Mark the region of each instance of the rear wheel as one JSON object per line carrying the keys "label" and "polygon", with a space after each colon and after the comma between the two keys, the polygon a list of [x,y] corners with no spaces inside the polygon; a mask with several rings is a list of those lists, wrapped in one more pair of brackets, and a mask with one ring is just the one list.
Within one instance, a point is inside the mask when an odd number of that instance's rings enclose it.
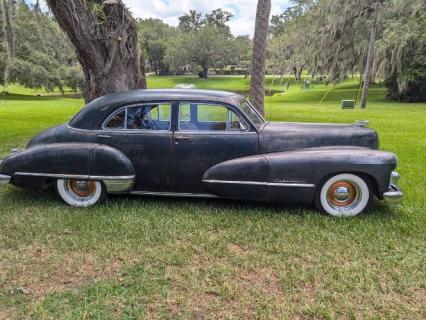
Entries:
{"label": "rear wheel", "polygon": [[58,179],[55,185],[56,192],[62,200],[66,203],[71,206],[78,207],[88,207],[100,203],[105,200],[107,195],[104,187],[102,183],[98,181],[90,180],[64,179]]}
{"label": "rear wheel", "polygon": [[371,182],[367,179],[353,174],[338,174],[327,179],[317,191],[315,198],[315,204],[318,209],[329,214],[330,215],[338,217],[348,217],[357,215],[368,209],[371,205],[374,193],[371,186]]}

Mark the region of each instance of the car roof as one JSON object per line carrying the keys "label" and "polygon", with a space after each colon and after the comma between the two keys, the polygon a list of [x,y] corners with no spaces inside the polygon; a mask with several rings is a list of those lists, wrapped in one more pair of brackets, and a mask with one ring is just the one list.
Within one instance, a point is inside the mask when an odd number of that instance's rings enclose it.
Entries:
{"label": "car roof", "polygon": [[107,95],[99,98],[89,103],[69,122],[69,125],[74,128],[92,130],[97,129],[105,117],[118,107],[140,102],[161,101],[205,101],[225,103],[239,106],[239,102],[245,98],[242,95],[230,92],[210,90],[190,89],[143,89],[135,90],[125,91]]}

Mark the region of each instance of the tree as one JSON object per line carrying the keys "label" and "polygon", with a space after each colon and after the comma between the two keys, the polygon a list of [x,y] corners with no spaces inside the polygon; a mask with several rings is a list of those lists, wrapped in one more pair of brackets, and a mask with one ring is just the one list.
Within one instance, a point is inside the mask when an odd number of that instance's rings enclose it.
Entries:
{"label": "tree", "polygon": [[371,27],[371,31],[368,49],[368,51],[364,75],[363,80],[364,81],[361,102],[361,108],[366,108],[367,104],[368,92],[369,86],[371,79],[372,68],[374,56],[374,48],[376,39],[376,35],[378,26],[379,13],[380,5],[381,5],[379,0],[375,4],[374,12],[374,16]]}
{"label": "tree", "polygon": [[[27,87],[36,88],[43,88],[48,91],[51,91],[57,87],[63,92],[66,86],[71,87],[75,90],[82,89],[82,73],[81,68],[73,51],[72,45],[65,35],[60,29],[56,21],[47,13],[42,12],[37,5],[31,8],[23,1],[13,1],[9,2],[11,15],[11,25],[13,29],[14,45],[14,52],[12,61],[7,59],[6,42],[0,42],[0,71],[3,75],[7,67],[8,71],[8,83],[16,82]],[[4,84],[3,79],[0,79],[0,83]],[[54,42],[55,45],[48,45]]]}
{"label": "tree", "polygon": [[12,24],[11,19],[12,21],[11,14],[11,2],[8,0],[2,0],[2,13],[3,27],[4,41],[6,49],[7,62],[4,68],[3,79],[3,84],[7,89],[10,72],[10,68],[13,62],[14,57],[15,53],[15,36],[13,32]]}
{"label": "tree", "polygon": [[255,32],[253,42],[253,52],[251,72],[250,100],[260,113],[264,115],[264,97],[265,93],[264,88],[265,73],[266,53],[267,41],[269,24],[269,20],[271,9],[271,0],[258,0],[256,15]]}
{"label": "tree", "polygon": [[178,63],[177,67],[184,65],[195,65],[200,67],[202,71],[201,74],[203,78],[208,78],[208,69],[216,66],[221,63],[225,65],[230,57],[226,54],[231,42],[221,30],[211,25],[205,25],[199,29],[188,33],[183,33],[173,42],[172,49],[169,53],[168,61],[172,62],[173,58]]}
{"label": "tree", "polygon": [[61,27],[68,36],[76,49],[78,59],[83,69],[85,77],[85,86],[84,95],[86,102],[109,93],[125,90],[141,88],[146,88],[146,81],[144,73],[144,61],[141,55],[139,46],[136,22],[121,0],[90,1],[80,0],[46,0]]}
{"label": "tree", "polygon": [[224,66],[233,61],[234,56],[231,52],[233,48],[233,37],[226,23],[231,19],[232,14],[221,9],[215,9],[203,18],[201,14],[193,10],[179,18],[180,23],[178,28],[180,32],[176,38],[169,42],[166,57],[166,61],[175,72],[179,71],[188,65],[201,68],[200,76],[204,78],[208,78],[208,70],[213,67]]}
{"label": "tree", "polygon": [[219,8],[214,10],[209,14],[206,14],[204,21],[205,24],[208,24],[213,25],[220,29],[221,29],[227,32],[230,37],[231,33],[229,26],[227,26],[227,23],[231,20],[233,16],[231,12]]}
{"label": "tree", "polygon": [[426,101],[426,32],[426,14],[423,0],[415,0],[411,1],[392,1],[386,2],[382,14],[381,24],[383,30],[380,37],[376,42],[376,62],[373,69],[373,74],[385,79],[385,84],[388,89],[388,96],[393,99],[411,102],[422,101]]}
{"label": "tree", "polygon": [[141,48],[143,49],[148,61],[150,69],[154,71],[157,74],[167,74],[169,71],[169,67],[165,60],[166,52],[171,38],[177,35],[176,29],[163,22],[162,20],[149,18],[150,19],[139,19],[138,21],[139,36],[141,44]]}
{"label": "tree", "polygon": [[183,32],[189,32],[198,30],[204,23],[205,21],[206,20],[202,19],[202,14],[197,12],[196,10],[191,10],[186,14],[180,17],[179,18],[179,29]]}

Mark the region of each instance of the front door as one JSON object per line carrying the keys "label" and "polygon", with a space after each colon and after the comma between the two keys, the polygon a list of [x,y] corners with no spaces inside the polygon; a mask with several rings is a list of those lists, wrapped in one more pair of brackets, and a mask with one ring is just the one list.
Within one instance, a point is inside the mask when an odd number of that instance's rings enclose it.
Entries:
{"label": "front door", "polygon": [[171,103],[166,102],[164,103],[140,103],[121,108],[113,113],[105,122],[103,126],[103,130],[98,136],[98,142],[117,148],[122,151],[131,161],[135,167],[136,175],[134,190],[139,191],[154,191],[159,192],[170,191],[172,179],[172,140],[173,134],[171,128]]}
{"label": "front door", "polygon": [[173,138],[173,191],[183,193],[203,193],[208,192],[204,189],[202,178],[205,172],[213,166],[225,161],[241,157],[257,154],[258,150],[258,139],[257,132],[250,126],[237,109],[231,106],[214,103],[186,102],[179,104],[176,114],[178,119]]}

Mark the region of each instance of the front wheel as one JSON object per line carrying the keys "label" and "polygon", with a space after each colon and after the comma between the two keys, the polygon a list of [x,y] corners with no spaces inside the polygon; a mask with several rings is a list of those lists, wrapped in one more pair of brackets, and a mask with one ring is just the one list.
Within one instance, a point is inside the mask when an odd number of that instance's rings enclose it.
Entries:
{"label": "front wheel", "polygon": [[341,217],[348,217],[357,215],[366,210],[370,207],[372,202],[374,194],[369,180],[353,174],[338,174],[326,180],[317,191],[315,198],[315,204],[318,210],[325,212],[332,216]]}
{"label": "front wheel", "polygon": [[102,183],[98,181],[88,180],[66,179],[58,179],[55,185],[56,192],[62,200],[66,203],[71,206],[78,207],[87,207],[92,206],[101,202],[105,200],[107,195],[104,187]]}

